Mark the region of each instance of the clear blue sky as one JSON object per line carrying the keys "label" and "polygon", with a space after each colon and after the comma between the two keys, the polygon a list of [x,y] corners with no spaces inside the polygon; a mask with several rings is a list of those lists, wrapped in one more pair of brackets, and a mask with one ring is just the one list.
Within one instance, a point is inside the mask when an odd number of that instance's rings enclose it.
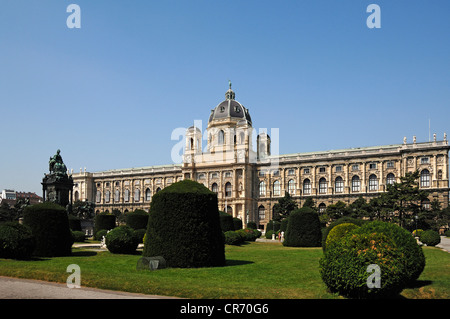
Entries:
{"label": "clear blue sky", "polygon": [[[217,1],[209,0],[154,0],[150,1],[62,0],[0,0],[0,187],[41,193],[41,179],[48,170],[48,160],[59,148],[66,165],[76,171],[86,166],[88,171],[171,164],[171,149],[178,142],[170,140],[172,131],[179,127],[189,127],[196,120],[202,120],[205,128],[211,109],[223,100],[230,78],[238,101],[248,108],[255,128],[280,128],[280,154],[402,143],[403,135],[411,141],[414,134],[419,142],[428,140],[428,123],[431,118],[431,130],[441,141],[445,132],[450,133],[450,1],[312,0],[284,0],[280,1],[248,0]],[[66,7],[73,2],[81,7],[81,29],[68,29]],[[368,29],[366,7],[373,2],[381,7],[381,29]]]}

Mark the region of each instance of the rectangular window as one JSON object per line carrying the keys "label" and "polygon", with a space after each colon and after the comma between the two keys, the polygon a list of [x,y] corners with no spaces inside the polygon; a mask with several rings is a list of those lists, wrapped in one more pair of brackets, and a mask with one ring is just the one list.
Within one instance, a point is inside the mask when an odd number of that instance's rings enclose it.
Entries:
{"label": "rectangular window", "polygon": [[352,171],[358,171],[359,169],[359,165],[357,164],[353,164],[352,167]]}
{"label": "rectangular window", "polygon": [[304,174],[309,174],[310,173],[310,169],[309,168],[305,168],[303,171]]}
{"label": "rectangular window", "polygon": [[377,167],[377,163],[370,163],[369,165],[369,169],[376,169]]}
{"label": "rectangular window", "polygon": [[338,165],[340,166],[336,166],[335,169],[336,172],[341,172],[342,170],[342,166]]}
{"label": "rectangular window", "polygon": [[394,162],[392,161],[388,161],[386,167],[389,168],[394,168]]}
{"label": "rectangular window", "polygon": [[288,175],[295,175],[295,170],[293,169],[289,169],[288,171]]}
{"label": "rectangular window", "polygon": [[428,164],[429,162],[429,157],[422,157],[421,160],[421,164]]}
{"label": "rectangular window", "polygon": [[324,167],[320,167],[319,169],[319,173],[325,173],[326,172],[326,168]]}

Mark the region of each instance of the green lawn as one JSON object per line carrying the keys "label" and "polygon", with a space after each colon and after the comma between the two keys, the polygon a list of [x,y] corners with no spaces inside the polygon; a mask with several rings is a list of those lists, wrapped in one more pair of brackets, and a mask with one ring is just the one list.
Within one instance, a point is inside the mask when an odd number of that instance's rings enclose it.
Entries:
{"label": "green lawn", "polygon": [[[81,269],[81,286],[142,293],[193,298],[341,298],[334,294],[328,293],[320,277],[318,266],[322,253],[322,248],[287,248],[278,243],[253,242],[242,246],[226,246],[227,265],[223,267],[188,269],[166,269],[154,271],[137,271],[135,268],[140,255],[115,255],[108,252],[96,252],[85,250],[73,249],[73,257],[46,258],[30,261],[23,261],[0,259],[0,275],[5,276],[36,279],[65,283],[70,274],[65,271],[69,264],[78,264]],[[450,254],[439,249],[426,247],[424,251],[427,259],[426,267],[416,286],[404,290],[401,295],[408,298],[450,298]]]}

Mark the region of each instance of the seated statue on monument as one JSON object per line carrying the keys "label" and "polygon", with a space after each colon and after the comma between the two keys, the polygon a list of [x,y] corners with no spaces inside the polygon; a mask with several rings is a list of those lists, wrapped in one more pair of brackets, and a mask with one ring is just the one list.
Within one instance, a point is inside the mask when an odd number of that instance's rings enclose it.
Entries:
{"label": "seated statue on monument", "polygon": [[42,182],[43,188],[43,197],[45,201],[49,201],[57,203],[63,206],[71,205],[72,201],[71,197],[72,195],[73,181],[72,176],[68,176],[67,172],[67,168],[62,159],[60,154],[60,150],[58,149],[56,154],[52,157],[50,157],[49,164],[49,169],[50,173],[45,175]]}

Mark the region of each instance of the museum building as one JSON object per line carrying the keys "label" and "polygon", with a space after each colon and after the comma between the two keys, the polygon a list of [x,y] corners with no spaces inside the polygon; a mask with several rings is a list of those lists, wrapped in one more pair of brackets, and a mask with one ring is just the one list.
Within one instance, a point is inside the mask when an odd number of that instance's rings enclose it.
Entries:
{"label": "museum building", "polygon": [[174,164],[93,172],[81,171],[73,175],[73,200],[90,201],[96,203],[96,212],[111,212],[116,209],[123,213],[139,209],[149,210],[153,194],[173,183],[185,179],[191,179],[203,184],[218,195],[219,209],[243,220],[244,224],[254,220],[262,229],[272,217],[272,208],[287,191],[300,206],[311,196],[320,211],[324,211],[327,206],[340,201],[350,204],[360,196],[370,199],[386,191],[387,185],[396,182],[408,172],[420,171],[419,186],[429,192],[429,199],[422,203],[424,208],[429,208],[432,201],[438,199],[444,209],[449,204],[449,166],[448,157],[449,147],[446,133],[443,140],[438,141],[435,134],[430,142],[416,143],[416,137],[411,144],[404,138],[401,144],[282,155],[271,153],[271,137],[265,132],[257,134],[252,124],[249,110],[236,100],[230,84],[224,99],[211,111],[206,129],[207,145],[203,149],[202,144],[204,135],[198,127],[192,126],[186,130],[183,160],[181,164]]}

